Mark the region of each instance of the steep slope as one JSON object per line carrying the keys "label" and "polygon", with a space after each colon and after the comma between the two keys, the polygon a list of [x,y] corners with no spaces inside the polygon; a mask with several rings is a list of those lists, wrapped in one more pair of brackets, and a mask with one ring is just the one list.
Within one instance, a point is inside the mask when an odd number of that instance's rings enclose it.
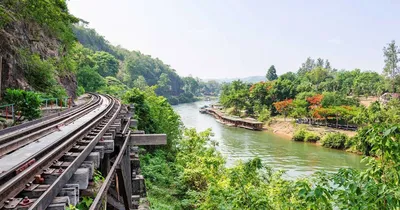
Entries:
{"label": "steep slope", "polygon": [[183,88],[185,84],[181,77],[176,72],[176,71],[159,59],[144,54],[139,51],[129,51],[123,48],[112,46],[104,37],[100,35],[93,29],[87,28],[82,25],[75,25],[73,30],[79,42],[85,47],[94,51],[101,51],[108,52],[120,61],[120,67],[116,77],[129,87],[133,87],[135,82],[142,76],[148,86],[152,86],[157,85],[158,87],[156,91],[158,95],[166,96],[171,102],[179,101],[183,97],[185,97],[184,101],[189,101],[193,100],[193,96],[189,96],[187,100],[187,95],[183,96]]}
{"label": "steep slope", "polygon": [[64,88],[70,96],[75,97],[76,86],[76,80],[73,71],[75,70],[69,64],[68,60],[69,52],[75,41],[71,27],[71,24],[79,20],[69,14],[65,1],[25,0],[4,0],[0,2],[0,42],[1,78],[0,83],[1,94],[7,88],[18,88],[34,90],[55,95],[58,91],[65,93]]}

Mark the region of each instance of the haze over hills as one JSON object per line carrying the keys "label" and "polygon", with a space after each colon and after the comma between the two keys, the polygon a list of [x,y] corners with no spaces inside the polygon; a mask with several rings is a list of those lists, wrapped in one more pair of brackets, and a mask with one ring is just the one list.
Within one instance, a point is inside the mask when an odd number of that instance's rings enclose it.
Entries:
{"label": "haze over hills", "polygon": [[214,79],[204,79],[204,81],[209,81],[214,80],[220,83],[224,83],[224,82],[228,83],[236,80],[240,80],[247,83],[254,83],[262,81],[266,81],[266,77],[264,76],[248,76],[250,77],[238,78],[230,78]]}

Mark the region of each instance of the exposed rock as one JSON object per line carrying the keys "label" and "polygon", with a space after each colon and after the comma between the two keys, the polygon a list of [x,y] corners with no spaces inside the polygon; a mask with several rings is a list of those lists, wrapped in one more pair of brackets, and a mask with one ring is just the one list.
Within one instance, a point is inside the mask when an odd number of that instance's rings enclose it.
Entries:
{"label": "exposed rock", "polygon": [[[22,50],[27,50],[31,53],[38,53],[42,59],[47,59],[52,58],[59,61],[61,55],[60,51],[62,50],[59,40],[48,31],[39,26],[35,23],[30,23],[19,21],[15,21],[14,23],[8,24],[2,29],[0,29],[0,56],[2,59],[1,65],[2,69],[1,80],[1,94],[3,94],[6,88],[18,88],[32,90],[31,86],[28,82],[25,76],[24,66],[22,64],[24,59],[18,54]],[[71,74],[69,75],[61,76],[55,79],[64,86],[69,96],[75,97],[76,86],[77,84],[75,76]]]}

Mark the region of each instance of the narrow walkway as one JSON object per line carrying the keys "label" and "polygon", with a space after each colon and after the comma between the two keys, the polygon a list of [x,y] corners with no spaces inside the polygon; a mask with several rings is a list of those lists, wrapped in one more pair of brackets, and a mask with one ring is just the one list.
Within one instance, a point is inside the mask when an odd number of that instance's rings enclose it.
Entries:
{"label": "narrow walkway", "polygon": [[28,161],[34,154],[62,138],[74,131],[86,123],[90,121],[98,114],[107,108],[108,104],[110,103],[108,99],[102,96],[103,97],[104,103],[92,111],[88,113],[80,118],[65,126],[60,127],[60,130],[49,134],[41,138],[36,141],[29,144],[11,153],[0,158],[0,174],[4,172],[9,170],[15,166],[21,163]]}

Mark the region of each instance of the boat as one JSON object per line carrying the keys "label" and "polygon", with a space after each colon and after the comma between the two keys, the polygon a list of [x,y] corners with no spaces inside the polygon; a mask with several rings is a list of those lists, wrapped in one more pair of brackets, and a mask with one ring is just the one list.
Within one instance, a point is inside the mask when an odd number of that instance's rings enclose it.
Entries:
{"label": "boat", "polygon": [[199,112],[203,114],[207,112],[207,110],[208,106],[206,105],[202,106],[199,110]]}

